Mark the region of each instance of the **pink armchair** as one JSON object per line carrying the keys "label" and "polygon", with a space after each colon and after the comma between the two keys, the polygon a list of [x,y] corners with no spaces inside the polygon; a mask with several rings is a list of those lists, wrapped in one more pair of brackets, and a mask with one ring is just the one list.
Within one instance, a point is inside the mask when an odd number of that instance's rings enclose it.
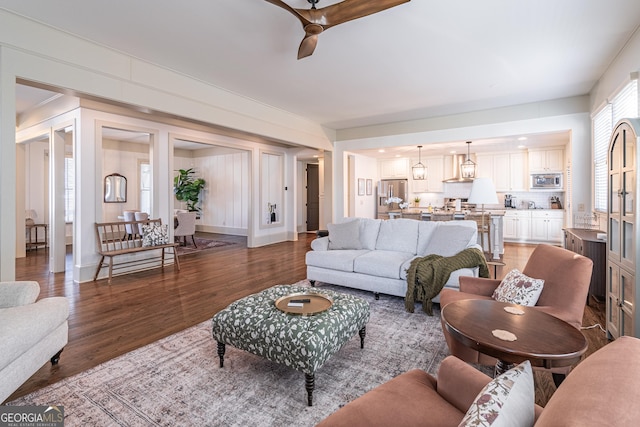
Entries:
{"label": "pink armchair", "polygon": [[[543,290],[537,303],[536,308],[565,321],[578,329],[581,327],[592,271],[593,263],[590,259],[559,247],[544,244],[540,244],[535,248],[522,272],[527,276],[545,280]],[[493,290],[500,284],[500,280],[469,277],[460,277],[460,291],[444,289],[440,295],[440,303],[443,308],[449,303],[460,300],[469,299],[492,299]],[[465,346],[449,334],[443,324],[443,332],[450,350],[452,354],[467,362],[490,366],[496,364],[496,358],[480,353]],[[568,373],[568,369],[559,369],[552,372],[564,374]]]}

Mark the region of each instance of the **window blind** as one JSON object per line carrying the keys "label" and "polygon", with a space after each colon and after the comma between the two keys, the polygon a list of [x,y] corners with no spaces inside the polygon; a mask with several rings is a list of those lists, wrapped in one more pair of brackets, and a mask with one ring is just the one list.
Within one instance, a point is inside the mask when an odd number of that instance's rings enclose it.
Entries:
{"label": "window blind", "polygon": [[633,118],[638,117],[638,89],[637,80],[633,80],[613,97],[611,101],[595,114],[592,120],[593,134],[594,178],[594,211],[607,213],[607,183],[608,179],[607,162],[608,145],[613,131],[613,127],[621,118]]}

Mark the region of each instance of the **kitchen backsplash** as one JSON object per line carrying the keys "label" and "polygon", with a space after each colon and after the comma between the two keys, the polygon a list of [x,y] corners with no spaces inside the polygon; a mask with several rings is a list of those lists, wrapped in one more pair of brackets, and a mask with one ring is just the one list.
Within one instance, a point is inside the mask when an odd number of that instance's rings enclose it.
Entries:
{"label": "kitchen backsplash", "polygon": [[[528,192],[517,192],[509,193],[516,201],[516,209],[527,209],[529,205],[529,202],[533,202],[536,208],[551,209],[551,205],[550,198],[553,196],[558,198],[564,210],[565,205],[564,200],[564,192],[553,192],[541,191],[539,192],[532,191]],[[505,193],[498,193],[498,198],[504,207],[504,197]]]}

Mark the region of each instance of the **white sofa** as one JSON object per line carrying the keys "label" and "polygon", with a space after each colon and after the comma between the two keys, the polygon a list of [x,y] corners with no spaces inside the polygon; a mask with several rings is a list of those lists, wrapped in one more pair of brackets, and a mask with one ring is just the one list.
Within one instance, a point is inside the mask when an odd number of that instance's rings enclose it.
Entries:
{"label": "white sofa", "polygon": [[52,364],[57,364],[62,348],[68,343],[68,328],[69,304],[65,297],[44,298],[36,302],[41,288],[37,282],[25,281],[23,282],[0,282],[0,403],[5,401],[13,392],[36,372],[50,359]]}
{"label": "white sofa", "polygon": [[[345,218],[341,223],[328,225],[329,235],[312,240],[311,249],[306,255],[307,277],[312,283],[316,281],[391,295],[405,297],[407,289],[406,271],[414,258],[434,254],[445,256],[452,256],[467,248],[481,248],[477,243],[477,223],[473,221],[419,221],[411,219],[377,220],[364,218]],[[478,276],[478,267],[460,269],[453,272],[444,287],[458,290],[460,276]],[[439,296],[432,300],[439,303]]]}

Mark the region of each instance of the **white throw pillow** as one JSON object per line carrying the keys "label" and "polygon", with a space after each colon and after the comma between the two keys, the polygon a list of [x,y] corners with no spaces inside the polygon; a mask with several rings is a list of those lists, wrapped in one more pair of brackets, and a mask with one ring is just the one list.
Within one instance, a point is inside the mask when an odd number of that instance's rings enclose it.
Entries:
{"label": "white throw pillow", "polygon": [[542,292],[545,280],[532,278],[527,276],[515,268],[507,274],[495,290],[492,296],[496,301],[511,303],[526,306],[535,306]]}
{"label": "white throw pillow", "polygon": [[517,427],[533,426],[535,419],[535,393],[533,376],[530,361],[525,361],[494,379],[485,386],[476,397],[459,426],[464,427],[470,426]]}
{"label": "white throw pillow", "polygon": [[329,232],[328,239],[329,237],[329,250],[361,249],[362,246],[360,242],[360,219],[355,219],[355,220],[338,224],[328,224],[327,228]]}

